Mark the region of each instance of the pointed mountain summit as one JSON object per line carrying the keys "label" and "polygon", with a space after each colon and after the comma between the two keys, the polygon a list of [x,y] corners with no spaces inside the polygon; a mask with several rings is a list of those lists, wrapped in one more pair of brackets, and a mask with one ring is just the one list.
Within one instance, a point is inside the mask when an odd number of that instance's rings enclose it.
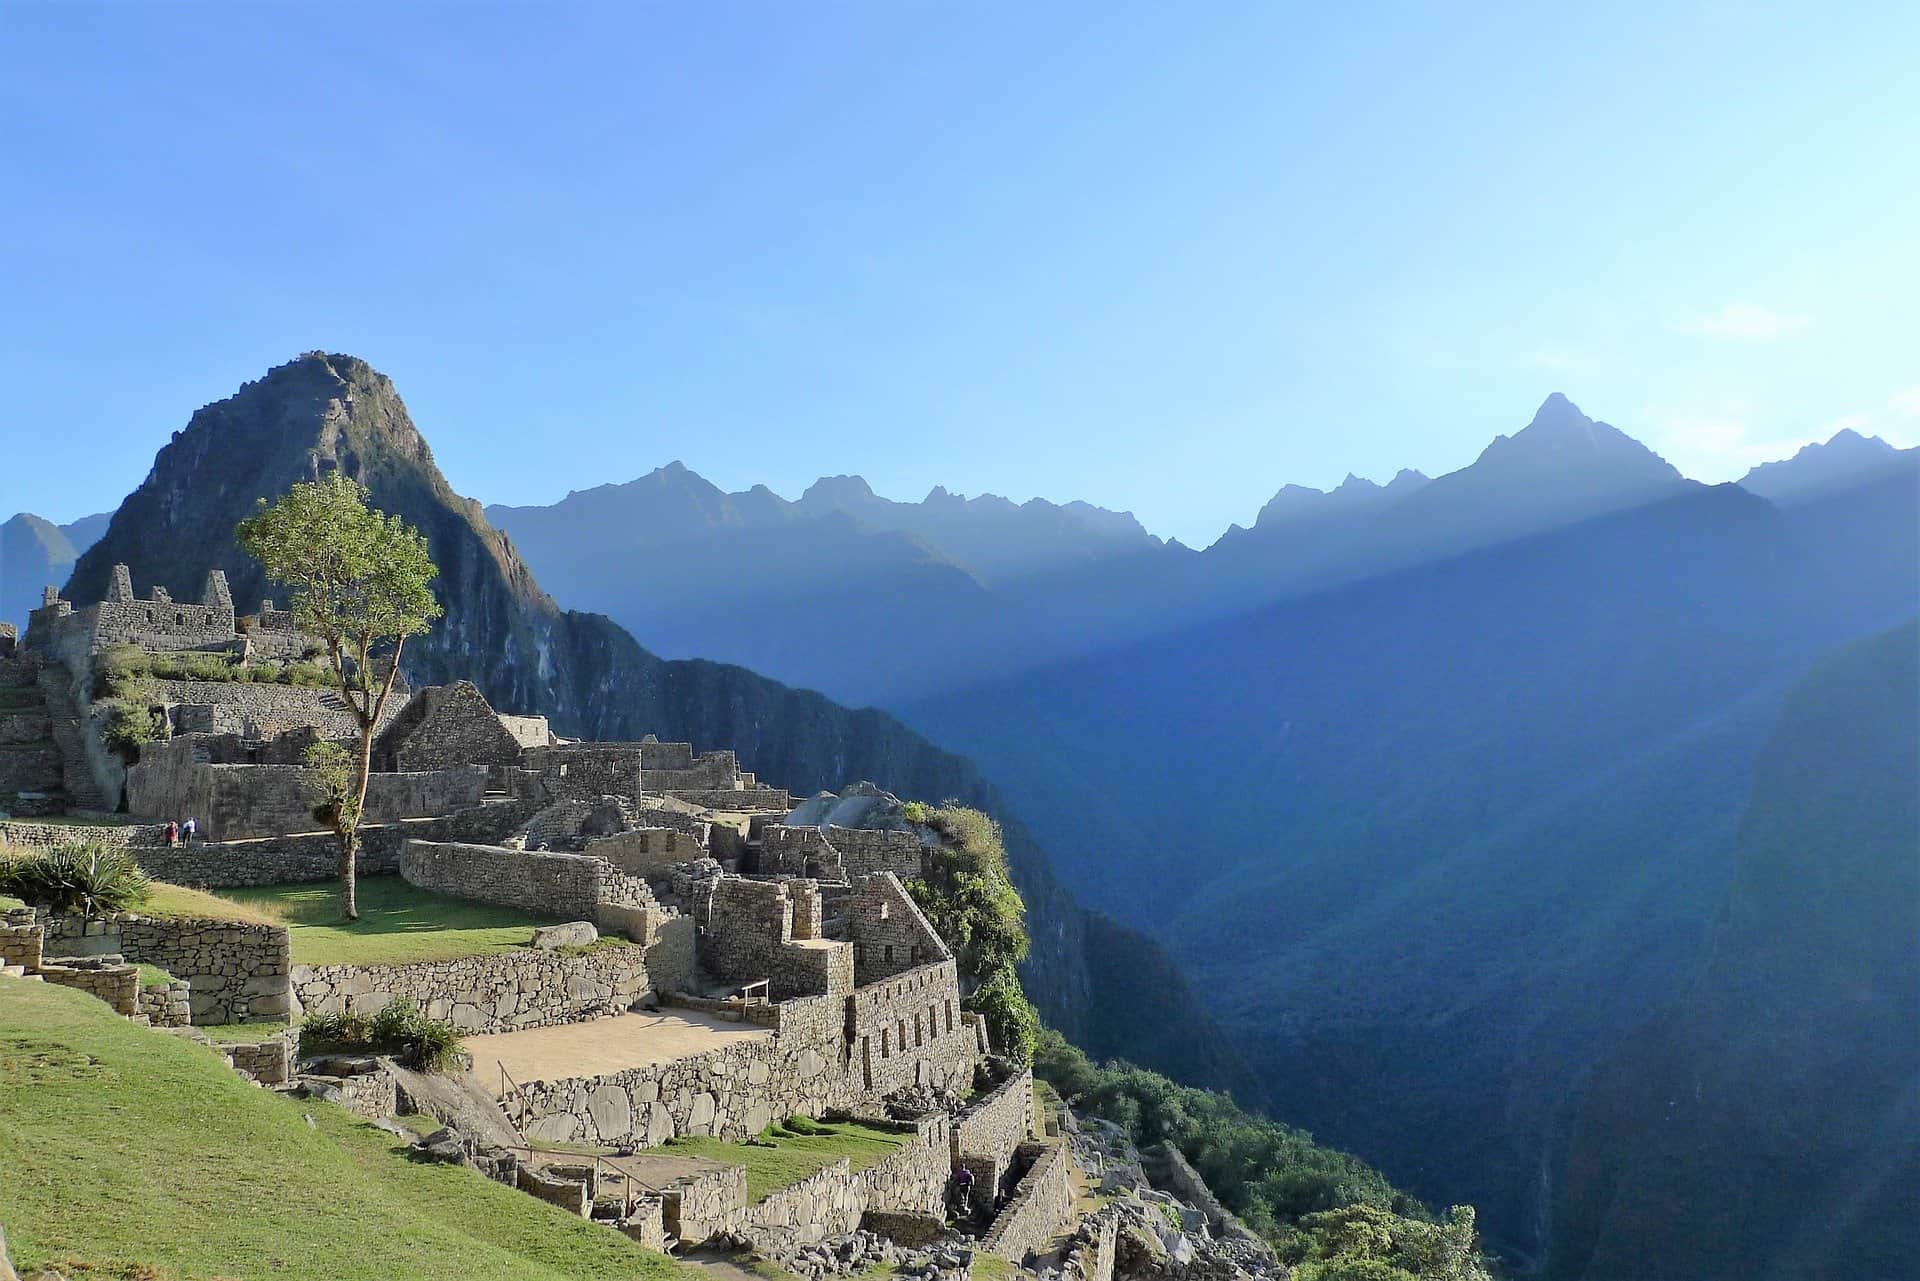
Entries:
{"label": "pointed mountain summit", "polygon": [[1873,480],[1920,457],[1920,447],[1901,450],[1878,436],[1864,436],[1850,428],[1844,428],[1824,443],[1811,443],[1801,448],[1790,458],[1753,467],[1739,482],[1743,488],[1777,503],[1792,503],[1816,498],[1843,487]]}
{"label": "pointed mountain summit", "polygon": [[[1121,1052],[1092,1022],[1103,1003],[1102,978],[1113,966],[1094,960],[1089,932],[1117,928],[1089,917],[1054,880],[1044,854],[970,763],[938,748],[883,711],[847,709],[810,690],[789,688],[743,668],[709,661],[663,661],[602,615],[563,611],[545,594],[509,538],[490,523],[479,504],[451,490],[390,380],[359,358],[313,351],[200,410],[159,452],[145,481],[119,506],[100,542],[81,556],[66,591],[71,600],[100,600],[117,563],[129,565],[133,581],[192,600],[211,569],[226,571],[236,605],[249,612],[274,591],[234,541],[234,527],[263,498],[271,500],[296,483],[338,471],[368,486],[373,504],[421,529],[440,572],[432,587],[446,613],[428,635],[406,646],[406,673],[416,685],[469,679],[502,711],[546,714],[561,734],[606,740],[637,740],[646,734],[736,751],[764,780],[805,795],[868,778],[899,795],[933,800],[954,797],[1001,820],[1013,874],[1029,907],[1035,943],[1022,980],[1051,1023],[1082,1037],[1103,1056]],[[1209,1020],[1183,988],[1155,993],[1171,1046],[1197,1047],[1219,1068],[1216,1084],[1252,1089]],[[632,483],[645,494],[678,492],[704,502],[720,491],[677,464]],[[1160,958],[1156,943],[1127,933],[1128,949]],[[654,607],[675,612],[690,603],[670,596]],[[901,630],[898,607],[884,621]]]}

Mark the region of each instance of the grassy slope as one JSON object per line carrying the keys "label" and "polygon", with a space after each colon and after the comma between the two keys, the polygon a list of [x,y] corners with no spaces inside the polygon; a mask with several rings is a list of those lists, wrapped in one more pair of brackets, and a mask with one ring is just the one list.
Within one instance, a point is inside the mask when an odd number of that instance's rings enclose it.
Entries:
{"label": "grassy slope", "polygon": [[804,1179],[842,1157],[847,1157],[856,1172],[886,1158],[906,1140],[905,1134],[851,1122],[817,1124],[821,1133],[802,1135],[776,1128],[768,1135],[776,1142],[774,1147],[751,1146],[702,1137],[672,1139],[663,1150],[675,1155],[700,1157],[746,1168],[749,1200],[758,1203],[773,1192]]}
{"label": "grassy slope", "polygon": [[641,1250],[626,1238],[459,1168],[412,1163],[399,1154],[394,1139],[327,1105],[289,1100],[246,1084],[201,1046],[136,1027],[77,990],[0,981],[0,1204],[17,1266],[54,1264],[75,1277],[149,1275],[167,1279],[268,1276],[317,1281],[524,1281],[664,1277],[681,1273],[668,1259]]}
{"label": "grassy slope", "polygon": [[350,924],[341,921],[337,889],[332,883],[262,887],[226,891],[232,899],[290,927],[293,958],[296,964],[364,964],[416,962],[505,952],[528,946],[534,926],[543,919],[515,910],[448,897],[417,889],[395,875],[361,880],[358,889],[359,920]]}

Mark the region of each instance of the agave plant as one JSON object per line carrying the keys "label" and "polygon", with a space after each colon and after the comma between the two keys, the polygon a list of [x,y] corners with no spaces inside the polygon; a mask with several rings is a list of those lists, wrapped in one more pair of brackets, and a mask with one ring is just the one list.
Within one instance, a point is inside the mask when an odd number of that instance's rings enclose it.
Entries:
{"label": "agave plant", "polygon": [[95,841],[75,841],[17,859],[0,860],[0,891],[32,905],[60,912],[77,912],[93,916],[128,910],[143,900],[150,882],[128,850]]}

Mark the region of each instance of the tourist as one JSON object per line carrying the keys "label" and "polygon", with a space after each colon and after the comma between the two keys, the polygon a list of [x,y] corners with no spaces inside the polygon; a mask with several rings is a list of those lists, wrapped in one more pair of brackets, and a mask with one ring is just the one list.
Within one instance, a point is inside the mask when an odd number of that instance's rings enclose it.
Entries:
{"label": "tourist", "polygon": [[165,831],[166,842],[169,848],[177,846],[179,842],[180,828],[177,821],[170,820],[166,826]]}
{"label": "tourist", "polygon": [[185,821],[181,829],[183,843],[190,846],[195,835],[197,826],[196,820],[190,816]]}
{"label": "tourist", "polygon": [[971,1217],[973,1210],[971,1199],[971,1193],[974,1177],[971,1169],[963,1163],[954,1174],[953,1179],[956,1208],[955,1217],[961,1219]]}

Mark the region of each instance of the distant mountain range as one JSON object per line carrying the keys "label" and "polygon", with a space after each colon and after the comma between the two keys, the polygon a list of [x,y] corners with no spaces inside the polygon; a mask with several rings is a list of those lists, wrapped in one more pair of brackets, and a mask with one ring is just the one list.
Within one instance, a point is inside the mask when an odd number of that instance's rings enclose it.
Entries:
{"label": "distant mountain range", "polygon": [[[487,513],[556,595],[573,606],[605,612],[659,653],[735,661],[850,703],[903,704],[1245,610],[1273,600],[1642,505],[1698,488],[1650,450],[1554,394],[1522,430],[1495,439],[1472,465],[1435,479],[1405,470],[1383,487],[1355,477],[1329,492],[1288,484],[1262,509],[1251,528],[1235,527],[1204,552],[1151,536],[1132,515],[1085,504],[958,497],[938,487],[918,504],[882,499],[858,476],[825,477],[792,502],[761,486],[729,495],[676,462],[629,483],[578,491],[551,507],[488,507]],[[1830,444],[1754,472],[1755,491],[1770,497],[1804,496],[1912,455],[1844,432]],[[909,603],[919,620],[910,643],[901,642],[898,603]]]}
{"label": "distant mountain range", "polygon": [[64,584],[78,556],[104,533],[110,513],[92,515],[66,525],[56,525],[32,513],[21,512],[0,524],[0,621],[12,622],[24,632],[29,612],[40,605],[43,587]]}

